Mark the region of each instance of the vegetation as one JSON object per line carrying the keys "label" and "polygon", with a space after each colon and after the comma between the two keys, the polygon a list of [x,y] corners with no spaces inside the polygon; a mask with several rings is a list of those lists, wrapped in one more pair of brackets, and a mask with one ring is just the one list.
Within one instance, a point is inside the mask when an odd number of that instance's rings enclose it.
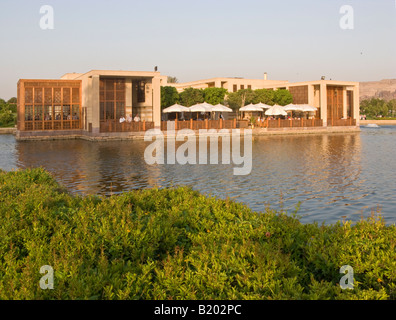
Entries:
{"label": "vegetation", "polygon": [[251,89],[242,89],[235,92],[229,94],[226,99],[229,107],[233,109],[235,111],[242,107],[251,103],[252,103],[255,98],[255,92]]}
{"label": "vegetation", "polygon": [[202,103],[205,101],[204,97],[204,93],[202,89],[191,88],[187,88],[179,94],[180,99],[180,103],[184,106],[189,107],[193,105],[198,103]]}
{"label": "vegetation", "polygon": [[396,114],[396,101],[395,99],[388,101],[382,99],[376,98],[370,98],[372,99],[367,99],[360,102],[360,114],[365,115],[368,119],[381,118],[381,119],[388,118],[395,118]]}
{"label": "vegetation", "polygon": [[17,102],[15,96],[7,101],[3,100],[5,99],[0,99],[0,127],[10,127],[15,125],[16,121],[16,116],[17,108],[16,104]]}
{"label": "vegetation", "polygon": [[178,79],[176,77],[168,76],[167,78],[167,82],[170,83],[178,83]]}
{"label": "vegetation", "polygon": [[161,89],[161,108],[163,109],[173,105],[179,102],[179,95],[176,88],[171,86],[162,86]]}
{"label": "vegetation", "polygon": [[[382,219],[374,216],[354,224],[347,222],[330,225],[302,224],[294,215],[268,210],[264,213],[255,213],[244,205],[203,195],[188,188],[153,189],[131,192],[106,198],[97,196],[71,196],[43,168],[0,173],[0,299],[391,299],[396,299],[396,229],[394,225],[386,225]],[[342,275],[339,270],[344,264],[354,267],[354,290],[341,290],[339,283]],[[42,276],[39,271],[44,264],[54,268],[54,289],[40,290],[39,282]]]}
{"label": "vegetation", "polygon": [[283,106],[292,103],[293,99],[292,95],[288,90],[284,89],[273,90],[269,89],[259,89],[255,90],[249,89],[242,89],[230,94],[227,97],[227,101],[229,105],[232,109],[236,110],[246,105],[251,103],[256,104],[261,102],[262,103],[270,105],[278,104]]}

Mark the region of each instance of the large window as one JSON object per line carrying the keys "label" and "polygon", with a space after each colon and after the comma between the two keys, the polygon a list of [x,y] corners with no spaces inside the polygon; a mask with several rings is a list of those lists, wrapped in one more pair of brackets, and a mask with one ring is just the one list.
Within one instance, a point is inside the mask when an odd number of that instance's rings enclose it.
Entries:
{"label": "large window", "polygon": [[141,81],[139,81],[137,85],[137,100],[140,104],[140,102],[145,102],[145,86],[146,86],[145,82]]}
{"label": "large window", "polygon": [[101,78],[100,81],[100,120],[103,121],[112,120],[116,120],[123,116],[125,117],[125,104],[126,96],[125,83],[125,79]]}
{"label": "large window", "polygon": [[81,129],[81,114],[80,93],[81,81],[55,80],[21,80],[18,85],[18,116],[18,126],[19,130],[58,130]]}

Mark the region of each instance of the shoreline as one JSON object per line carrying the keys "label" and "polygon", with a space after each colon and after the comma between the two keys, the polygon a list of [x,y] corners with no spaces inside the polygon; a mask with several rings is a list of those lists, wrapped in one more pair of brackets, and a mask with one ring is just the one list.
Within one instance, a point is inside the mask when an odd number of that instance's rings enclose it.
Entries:
{"label": "shoreline", "polygon": [[11,134],[16,135],[16,133],[17,129],[15,127],[5,128],[0,127],[0,135],[3,134]]}
{"label": "shoreline", "polygon": [[360,125],[374,124],[381,125],[396,125],[396,120],[360,120]]}
{"label": "shoreline", "polygon": [[[42,135],[31,135],[31,132],[23,132],[22,137],[20,132],[16,133],[17,141],[35,141],[58,140],[70,140],[79,139],[91,141],[104,141],[127,140],[143,140],[145,136],[145,132],[126,133],[110,133],[98,135],[89,135],[81,132],[77,132],[74,134],[63,134],[59,132],[55,135],[51,132],[40,132]],[[311,128],[313,127],[293,128],[256,128],[252,129],[252,136],[290,135],[324,134],[345,133],[357,133],[361,131],[360,126],[340,126],[338,127],[335,126],[331,127],[319,127]],[[210,136],[213,135],[223,135],[219,133],[206,133],[204,134]],[[243,135],[245,128],[240,128],[241,135]],[[193,131],[197,136],[199,132],[197,129]],[[164,132],[163,135],[166,137],[168,133]]]}

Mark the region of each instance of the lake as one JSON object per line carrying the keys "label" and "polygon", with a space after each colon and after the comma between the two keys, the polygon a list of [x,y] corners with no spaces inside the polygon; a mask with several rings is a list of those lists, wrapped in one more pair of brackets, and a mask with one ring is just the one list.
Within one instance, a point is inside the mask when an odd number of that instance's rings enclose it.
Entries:
{"label": "lake", "polygon": [[50,172],[73,193],[109,195],[135,189],[187,185],[206,194],[210,194],[223,199],[228,197],[236,201],[245,203],[254,210],[263,211],[267,207],[278,209],[282,208],[291,214],[300,202],[299,214],[302,222],[334,223],[345,216],[347,220],[357,221],[370,215],[372,209],[376,210],[378,205],[387,224],[396,223],[396,126],[382,126],[378,128],[370,128],[362,127],[361,133],[266,136],[253,136],[253,160],[251,174],[246,176],[234,176],[233,171],[234,165],[213,164],[183,165],[148,165],[144,159],[144,150],[149,143],[141,140],[129,141],[113,141],[93,142],[81,140],[71,140],[16,142],[14,135],[0,135],[0,168],[8,171],[13,169],[42,166]]}

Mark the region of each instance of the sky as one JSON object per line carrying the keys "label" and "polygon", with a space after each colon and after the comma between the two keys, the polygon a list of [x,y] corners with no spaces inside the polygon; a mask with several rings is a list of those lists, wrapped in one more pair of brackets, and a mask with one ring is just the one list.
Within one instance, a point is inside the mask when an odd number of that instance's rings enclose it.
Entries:
{"label": "sky", "polygon": [[[7,100],[16,95],[16,86],[19,79],[57,79],[69,72],[87,72],[94,69],[109,70],[153,71],[156,65],[162,75],[174,76],[181,82],[220,77],[242,77],[250,79],[261,79],[265,71],[271,80],[307,81],[318,80],[322,75],[329,79],[347,81],[373,81],[396,78],[396,0],[297,0],[238,0],[139,0],[43,0],[0,0],[0,97]],[[51,6],[53,10],[53,29],[41,29],[40,24],[47,12],[40,13],[40,8],[45,5]],[[339,12],[346,5],[353,9],[353,21],[350,12]]]}

